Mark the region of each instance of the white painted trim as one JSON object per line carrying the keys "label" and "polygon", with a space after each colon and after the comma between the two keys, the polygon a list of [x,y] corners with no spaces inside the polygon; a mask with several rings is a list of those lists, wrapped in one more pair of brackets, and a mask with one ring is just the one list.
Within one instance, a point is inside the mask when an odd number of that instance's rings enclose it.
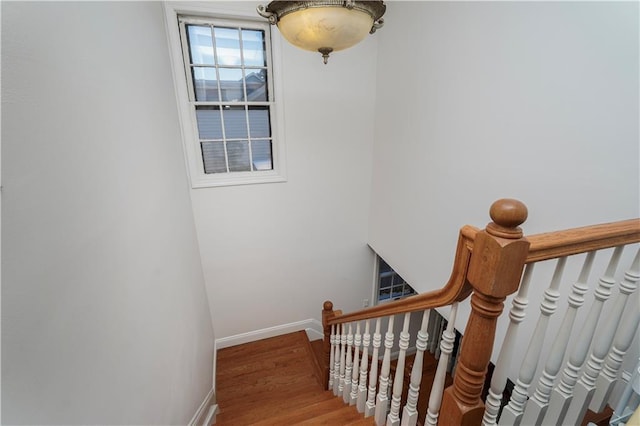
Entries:
{"label": "white painted trim", "polygon": [[219,410],[219,406],[217,404],[213,404],[215,405],[210,406],[209,410],[202,424],[202,426],[208,426],[216,423],[216,416]]}
{"label": "white painted trim", "polygon": [[323,331],[321,323],[315,319],[309,319],[280,325],[221,338],[215,340],[215,347],[216,351],[224,348],[238,345],[276,336],[303,330],[306,331],[308,336],[323,336]]}
{"label": "white painted trim", "polygon": [[[282,75],[282,38],[278,31],[270,31],[271,26],[259,17],[253,8],[248,9],[237,2],[232,4],[212,2],[168,1],[164,3],[166,30],[180,125],[186,165],[192,188],[283,182],[287,182],[285,136],[284,127],[284,79]],[[273,123],[272,130],[273,170],[239,173],[205,174],[202,168],[201,154],[197,136],[197,129],[189,99],[187,78],[185,74],[178,20],[180,14],[216,17],[224,19],[238,19],[255,21],[263,25],[270,36],[268,55],[271,59],[271,72],[269,77],[272,81],[273,98],[271,110]]]}
{"label": "white painted trim", "polygon": [[311,319],[312,325],[312,327],[309,327],[305,329],[305,330],[310,341],[312,341],[325,338],[324,337],[324,331],[321,322],[315,319]]}
{"label": "white painted trim", "polygon": [[213,387],[209,392],[188,424],[190,426],[203,426],[212,424],[213,419],[217,411],[218,407],[215,403],[215,391]]}

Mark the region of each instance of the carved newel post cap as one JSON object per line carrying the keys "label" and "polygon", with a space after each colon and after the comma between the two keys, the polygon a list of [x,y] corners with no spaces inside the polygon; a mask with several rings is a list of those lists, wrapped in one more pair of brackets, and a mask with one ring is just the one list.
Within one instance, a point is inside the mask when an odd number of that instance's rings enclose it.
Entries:
{"label": "carved newel post cap", "polygon": [[332,311],[333,309],[333,303],[330,301],[325,301],[323,305],[323,309],[326,311]]}
{"label": "carved newel post cap", "polygon": [[494,236],[506,238],[521,238],[523,234],[519,225],[525,222],[528,216],[528,211],[526,205],[518,200],[512,199],[501,199],[496,201],[491,205],[490,212],[490,216],[493,221],[487,225],[487,232]]}

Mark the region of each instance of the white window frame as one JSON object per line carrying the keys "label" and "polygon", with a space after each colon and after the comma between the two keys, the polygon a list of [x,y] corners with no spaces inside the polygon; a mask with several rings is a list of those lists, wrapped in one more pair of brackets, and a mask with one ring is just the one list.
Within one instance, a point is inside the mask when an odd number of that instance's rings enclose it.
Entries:
{"label": "white window frame", "polygon": [[[272,31],[268,22],[259,16],[255,10],[250,11],[247,6],[254,3],[241,2],[235,5],[210,3],[178,2],[165,2],[165,20],[181,130],[187,168],[192,188],[198,188],[278,182],[286,182],[286,156],[284,132],[283,104],[281,66],[281,37],[277,31]],[[273,169],[264,171],[218,173],[205,174],[194,108],[191,104],[188,77],[185,73],[179,23],[178,19],[180,15],[198,16],[206,18],[242,21],[250,21],[263,27],[266,34],[270,34],[271,43],[267,43],[267,55],[271,55],[271,68],[268,76],[272,90],[270,111],[271,117],[272,155]]]}
{"label": "white window frame", "polygon": [[[381,256],[374,251],[375,256],[374,269],[374,277],[375,283],[374,285],[375,291],[373,300],[375,305],[383,304],[402,299],[411,296],[418,294],[412,286],[403,279],[403,289],[405,285],[410,288],[412,292],[407,294],[402,294],[393,298],[392,290],[394,287],[393,283],[389,288],[391,292],[389,298],[380,299],[380,292],[381,290],[380,285],[381,281],[380,262],[381,260],[385,260]],[[384,273],[393,278],[395,276],[401,277],[401,275],[391,268],[393,271]],[[392,266],[385,261],[390,268]]]}

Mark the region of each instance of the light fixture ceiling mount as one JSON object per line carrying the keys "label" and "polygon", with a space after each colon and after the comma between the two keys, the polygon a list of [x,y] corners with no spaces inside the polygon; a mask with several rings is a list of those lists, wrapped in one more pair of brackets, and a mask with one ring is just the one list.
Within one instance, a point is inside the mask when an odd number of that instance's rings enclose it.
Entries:
{"label": "light fixture ceiling mount", "polygon": [[326,0],[316,1],[272,1],[266,7],[262,5],[257,7],[258,14],[268,19],[272,25],[277,25],[284,38],[292,44],[305,50],[321,52],[325,65],[330,53],[348,48],[362,41],[368,34],[372,34],[384,24],[382,17],[386,11],[386,7],[383,1]]}

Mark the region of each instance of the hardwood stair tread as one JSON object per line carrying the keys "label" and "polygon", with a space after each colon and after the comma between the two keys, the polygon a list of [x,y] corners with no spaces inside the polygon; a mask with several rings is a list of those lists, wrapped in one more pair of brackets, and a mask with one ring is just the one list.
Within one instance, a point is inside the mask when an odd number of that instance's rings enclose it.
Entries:
{"label": "hardwood stair tread", "polygon": [[306,420],[297,424],[301,425],[329,425],[333,426],[340,425],[345,425],[363,418],[363,413],[358,413],[355,406],[344,405],[343,407],[337,410],[330,411],[318,416],[316,416],[312,419]]}
{"label": "hardwood stair tread", "polygon": [[286,412],[294,411],[299,408],[318,403],[327,400],[327,396],[317,392],[306,392],[285,400],[280,400],[276,399],[264,400],[260,399],[251,401],[247,401],[245,405],[237,405],[230,407],[225,407],[220,403],[220,412],[217,418],[217,425],[247,425],[276,417]]}
{"label": "hardwood stair tread", "polygon": [[254,426],[276,426],[296,424],[316,417],[329,411],[332,411],[344,408],[345,404],[342,400],[334,396],[331,392],[325,391],[325,399],[316,403],[304,405],[297,409],[286,412],[274,417],[255,423]]}

